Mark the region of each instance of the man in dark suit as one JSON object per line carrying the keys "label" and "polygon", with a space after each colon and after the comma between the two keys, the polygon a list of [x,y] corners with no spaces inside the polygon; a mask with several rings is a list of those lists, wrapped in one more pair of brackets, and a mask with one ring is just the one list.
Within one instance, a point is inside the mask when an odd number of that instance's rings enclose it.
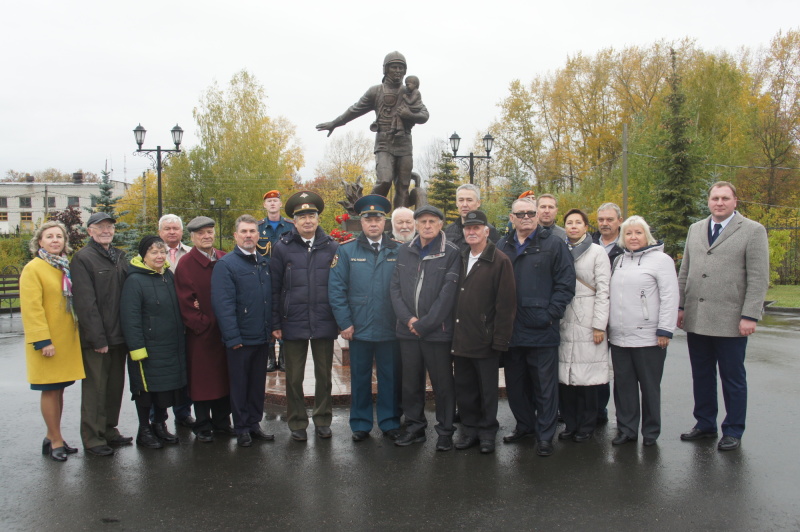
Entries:
{"label": "man in dark suit", "polygon": [[747,387],[744,363],[747,338],[754,333],[762,311],[769,280],[769,252],[766,230],[762,225],[746,218],[736,211],[737,201],[736,188],[730,183],[720,181],[711,186],[708,197],[709,217],[692,225],[689,230],[679,275],[680,299],[678,326],[686,330],[693,378],[695,427],[680,436],[683,441],[690,441],[717,437],[717,366],[721,378],[726,414],[722,424],[723,437],[718,444],[719,451],[738,450],[745,427]]}

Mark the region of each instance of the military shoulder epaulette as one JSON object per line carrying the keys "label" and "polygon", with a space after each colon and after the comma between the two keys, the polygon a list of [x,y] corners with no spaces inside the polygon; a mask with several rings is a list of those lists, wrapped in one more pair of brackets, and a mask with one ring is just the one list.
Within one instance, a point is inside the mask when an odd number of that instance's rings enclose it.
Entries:
{"label": "military shoulder epaulette", "polygon": [[356,241],[358,239],[355,237],[353,237],[340,243],[340,245],[341,245]]}
{"label": "military shoulder epaulette", "polygon": [[284,217],[283,220],[289,223],[294,224],[293,220],[289,218]]}

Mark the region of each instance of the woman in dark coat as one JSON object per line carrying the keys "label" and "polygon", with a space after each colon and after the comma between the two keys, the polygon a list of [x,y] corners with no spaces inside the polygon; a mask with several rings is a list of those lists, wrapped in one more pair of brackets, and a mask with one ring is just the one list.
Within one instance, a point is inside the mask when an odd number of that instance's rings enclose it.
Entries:
{"label": "woman in dark coat", "polygon": [[[136,443],[149,448],[162,448],[162,442],[178,443],[177,436],[169,432],[166,427],[167,407],[185,403],[186,370],[184,326],[180,314],[172,273],[169,269],[166,244],[158,236],[146,236],[139,242],[139,255],[131,260],[131,266],[122,292],[120,310],[124,335],[129,349],[128,368],[132,398],[135,402],[140,425]],[[154,410],[154,423],[150,425],[149,416],[151,405]]]}
{"label": "woman in dark coat", "polygon": [[233,434],[230,419],[231,410],[229,377],[226,352],[211,301],[211,276],[218,259],[224,256],[224,252],[213,248],[215,234],[214,221],[201,215],[187,224],[194,247],[182,257],[175,273],[175,285],[181,313],[186,330],[186,342],[188,393],[194,404],[196,422],[192,428],[199,441],[206,443],[213,441],[213,432]]}

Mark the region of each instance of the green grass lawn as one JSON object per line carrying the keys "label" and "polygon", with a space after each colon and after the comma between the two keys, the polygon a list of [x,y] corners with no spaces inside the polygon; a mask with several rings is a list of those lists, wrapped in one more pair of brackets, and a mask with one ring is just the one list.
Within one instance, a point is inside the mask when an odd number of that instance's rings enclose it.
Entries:
{"label": "green grass lawn", "polygon": [[776,301],[772,306],[800,308],[800,285],[776,285],[768,290],[766,299],[769,301],[773,300]]}

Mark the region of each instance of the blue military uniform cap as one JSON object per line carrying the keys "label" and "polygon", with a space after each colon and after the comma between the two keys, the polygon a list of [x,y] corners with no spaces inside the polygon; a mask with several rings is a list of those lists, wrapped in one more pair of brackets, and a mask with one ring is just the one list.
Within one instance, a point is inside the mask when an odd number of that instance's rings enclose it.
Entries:
{"label": "blue military uniform cap", "polygon": [[354,209],[357,215],[361,215],[362,217],[377,216],[386,216],[391,209],[391,203],[386,197],[375,194],[371,194],[362,197],[357,200],[354,205]]}
{"label": "blue military uniform cap", "polygon": [[312,212],[322,213],[324,209],[324,201],[319,195],[311,191],[300,191],[293,195],[287,200],[284,208],[287,216],[290,218],[297,214]]}

